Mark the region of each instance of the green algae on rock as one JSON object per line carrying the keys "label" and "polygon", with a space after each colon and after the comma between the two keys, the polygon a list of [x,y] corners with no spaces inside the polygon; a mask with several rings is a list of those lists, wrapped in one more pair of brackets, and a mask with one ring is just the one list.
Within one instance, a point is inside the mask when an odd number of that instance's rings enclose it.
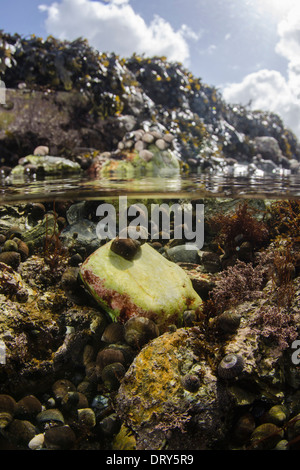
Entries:
{"label": "green algae on rock", "polygon": [[34,167],[35,171],[40,172],[46,175],[52,175],[78,172],[82,171],[80,165],[76,162],[61,157],[33,155],[27,155],[26,157],[22,158],[18,165],[12,169],[11,176],[21,176],[26,174],[26,170],[29,166]]}
{"label": "green algae on rock", "polygon": [[133,316],[146,316],[151,318],[162,328],[171,323],[181,324],[183,312],[188,309],[197,309],[203,301],[194,290],[191,282],[184,270],[174,263],[166,259],[148,244],[144,243],[135,257],[130,261],[125,259],[113,252],[110,248],[112,240],[93,253],[82,265],[80,269],[81,278],[95,299],[114,320],[124,321]]}

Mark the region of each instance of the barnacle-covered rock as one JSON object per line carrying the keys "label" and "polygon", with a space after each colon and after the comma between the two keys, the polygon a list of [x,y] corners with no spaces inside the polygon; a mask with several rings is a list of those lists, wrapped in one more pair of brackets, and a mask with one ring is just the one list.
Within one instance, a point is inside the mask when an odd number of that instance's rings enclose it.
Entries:
{"label": "barnacle-covered rock", "polygon": [[169,450],[176,449],[207,449],[213,447],[224,435],[227,430],[233,408],[223,384],[219,382],[208,362],[197,354],[197,336],[193,332],[193,328],[185,329],[181,328],[172,333],[165,333],[147,343],[133,361],[125,375],[118,390],[116,401],[117,405],[116,411],[121,420],[135,435],[138,450],[149,450],[160,449],[163,444],[167,444]]}
{"label": "barnacle-covered rock", "polygon": [[144,243],[140,248],[139,255],[132,260],[127,260],[113,252],[111,248],[112,240],[101,247],[86,259],[80,268],[80,274],[83,281],[98,303],[111,315],[112,319],[117,319],[123,322],[134,316],[146,316],[154,321],[159,326],[165,326],[171,323],[181,324],[183,312],[188,309],[197,309],[202,303],[201,299],[194,290],[191,282],[184,270],[174,263],[170,262],[148,244]]}
{"label": "barnacle-covered rock", "polygon": [[97,176],[107,176],[112,172],[117,175],[122,175],[127,176],[139,174],[161,175],[166,174],[178,174],[180,167],[179,163],[180,158],[173,145],[174,136],[168,137],[171,134],[160,132],[153,128],[146,131],[142,128],[126,134],[118,145],[118,149],[114,152],[112,152],[109,159],[104,160],[101,154],[95,159],[94,164]]}

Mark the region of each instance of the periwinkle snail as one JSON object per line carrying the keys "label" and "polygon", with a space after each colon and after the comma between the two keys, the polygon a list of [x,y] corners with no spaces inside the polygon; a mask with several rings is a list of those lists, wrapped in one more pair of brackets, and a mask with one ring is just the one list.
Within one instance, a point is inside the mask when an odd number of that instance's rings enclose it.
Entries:
{"label": "periwinkle snail", "polygon": [[131,261],[135,256],[139,250],[140,248],[140,241],[129,238],[122,238],[116,237],[112,242],[110,247],[111,251],[127,260]]}
{"label": "periwinkle snail", "polygon": [[243,359],[240,355],[234,354],[227,354],[221,361],[218,366],[218,373],[219,377],[226,379],[230,379],[240,375],[244,368],[244,363]]}

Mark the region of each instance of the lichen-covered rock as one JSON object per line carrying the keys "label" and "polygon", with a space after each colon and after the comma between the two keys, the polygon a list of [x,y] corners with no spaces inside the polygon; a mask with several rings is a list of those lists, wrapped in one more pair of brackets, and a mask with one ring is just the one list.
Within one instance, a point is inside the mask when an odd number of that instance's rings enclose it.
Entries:
{"label": "lichen-covered rock", "polygon": [[12,173],[11,171],[12,176],[21,176],[26,174],[26,169],[28,168],[35,173],[41,173],[44,175],[52,175],[73,173],[77,173],[81,171],[81,166],[77,163],[62,157],[33,155],[29,155],[23,158],[22,158],[18,165],[13,168]]}
{"label": "lichen-covered rock", "polygon": [[124,321],[133,316],[148,316],[162,328],[170,323],[181,324],[183,312],[188,309],[195,309],[201,305],[201,299],[194,290],[190,279],[182,268],[166,259],[148,244],[143,244],[135,257],[131,260],[125,259],[111,250],[111,240],[87,258],[80,268],[80,273],[83,281],[96,300],[111,316],[115,320]]}
{"label": "lichen-covered rock", "polygon": [[207,449],[212,447],[222,440],[227,430],[232,408],[224,384],[219,382],[207,361],[197,353],[197,336],[192,329],[179,329],[172,333],[165,333],[147,344],[136,357],[127,372],[118,391],[117,400],[117,412],[127,427],[135,434],[137,449],[142,450],[159,450],[166,443],[169,449]]}

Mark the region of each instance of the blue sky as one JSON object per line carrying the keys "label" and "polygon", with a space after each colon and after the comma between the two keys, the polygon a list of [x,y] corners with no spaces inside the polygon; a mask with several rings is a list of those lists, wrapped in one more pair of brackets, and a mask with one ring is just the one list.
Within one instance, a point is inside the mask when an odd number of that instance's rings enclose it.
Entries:
{"label": "blue sky", "polygon": [[182,62],[196,77],[200,77],[207,84],[217,86],[228,102],[246,104],[250,102],[252,107],[273,111],[280,114],[287,126],[300,136],[300,0],[117,0],[15,0],[0,0],[1,11],[0,28],[11,33],[17,32],[22,35],[36,34],[45,38],[50,34],[61,39],[74,39],[79,36],[85,37],[100,51],[112,51],[122,56],[130,56],[133,52],[144,53],[148,56],[155,55],[166,55],[168,59]]}

